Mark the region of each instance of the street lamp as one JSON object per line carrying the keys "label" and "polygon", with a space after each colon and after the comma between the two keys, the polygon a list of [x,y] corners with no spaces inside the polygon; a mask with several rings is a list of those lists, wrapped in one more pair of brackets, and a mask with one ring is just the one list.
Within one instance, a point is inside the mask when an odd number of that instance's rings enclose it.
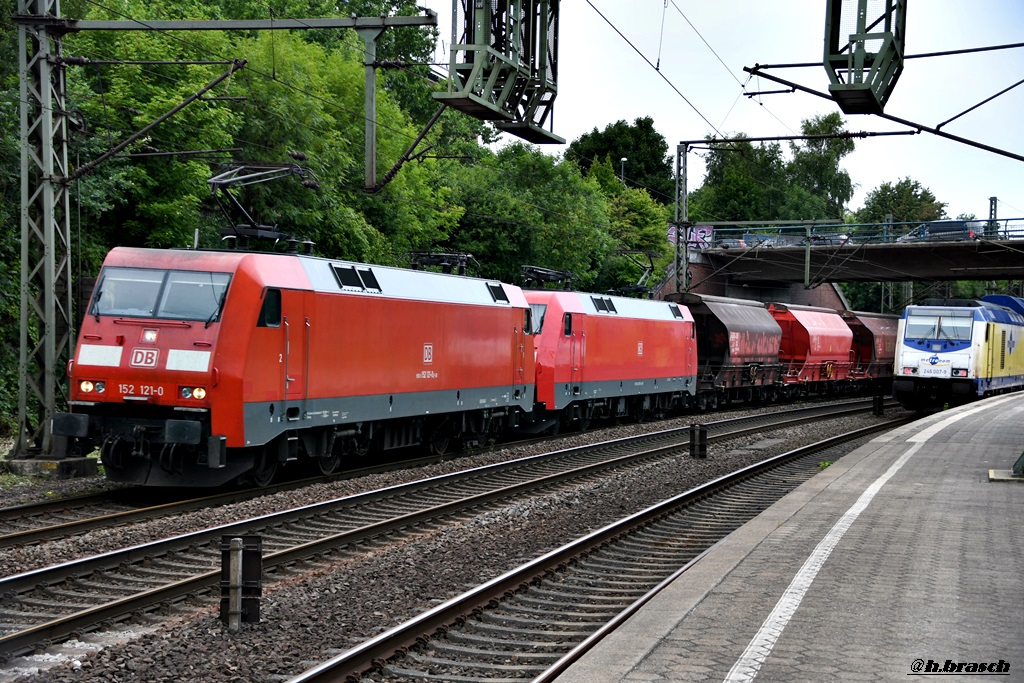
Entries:
{"label": "street lamp", "polygon": [[625,162],[627,161],[627,157],[622,157],[620,161],[621,161],[620,168],[620,182],[624,183],[624,172]]}

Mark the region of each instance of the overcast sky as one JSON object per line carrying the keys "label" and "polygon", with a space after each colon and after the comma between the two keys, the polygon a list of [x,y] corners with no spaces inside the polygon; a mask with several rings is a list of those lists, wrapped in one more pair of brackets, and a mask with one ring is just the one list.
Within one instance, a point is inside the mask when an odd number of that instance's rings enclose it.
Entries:
{"label": "overcast sky", "polygon": [[[800,134],[801,120],[841,110],[830,101],[805,93],[746,97],[743,93],[782,88],[767,80],[749,80],[742,68],[762,64],[822,62],[825,3],[811,0],[710,2],[698,0],[561,0],[558,93],[554,108],[554,132],[568,141],[614,122],[650,116],[673,153],[679,141],[700,139],[709,134],[767,136]],[[849,209],[862,207],[866,194],[884,182],[895,183],[906,176],[918,182],[946,204],[949,218],[967,213],[987,218],[990,197],[997,196],[999,218],[1024,218],[1024,162],[925,133],[857,140],[856,151],[842,162],[857,188]],[[1024,48],[909,60],[885,108],[886,113],[933,128],[1024,78]],[[908,4],[906,55],[1024,42],[1024,3],[1020,0],[930,0]],[[943,131],[1024,156],[1024,85],[1020,86],[945,126]],[[827,92],[829,80],[821,65],[812,68],[774,69],[769,72],[820,92]],[[908,129],[875,116],[845,116],[848,131],[892,131]],[[427,0],[421,3],[438,12],[444,48],[450,43],[451,0]],[[690,190],[703,183],[704,166],[697,152],[688,156]],[[544,150],[561,155],[565,145],[544,145]],[[644,58],[660,66],[660,75]],[[448,61],[439,48],[437,61]]]}

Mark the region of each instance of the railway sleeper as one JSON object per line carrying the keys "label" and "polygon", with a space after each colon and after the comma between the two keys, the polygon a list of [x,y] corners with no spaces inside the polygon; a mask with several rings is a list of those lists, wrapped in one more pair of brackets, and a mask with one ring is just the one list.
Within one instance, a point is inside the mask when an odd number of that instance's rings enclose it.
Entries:
{"label": "railway sleeper", "polygon": [[430,641],[428,647],[436,653],[455,657],[459,656],[472,658],[476,661],[487,661],[491,660],[505,662],[511,659],[527,658],[533,660],[552,662],[557,661],[563,654],[553,647],[551,652],[528,650],[507,649],[501,648],[504,642],[487,641],[488,647],[473,647],[450,642],[442,639]]}
{"label": "railway sleeper", "polygon": [[532,587],[524,592],[529,596],[539,599],[556,601],[575,600],[582,596],[587,597],[592,604],[599,604],[603,602],[616,605],[621,604],[623,600],[633,600],[644,593],[640,590],[632,591],[626,594],[614,595],[597,594],[593,595],[591,590],[584,586],[572,586],[564,584],[557,584],[558,588],[554,588],[555,584],[548,582],[544,588]]}
{"label": "railway sleeper", "polygon": [[448,631],[445,637],[445,642],[463,644],[490,650],[503,648],[514,653],[525,652],[549,651],[555,653],[559,656],[564,653],[564,643],[558,640],[524,640],[504,638],[499,640],[464,629]]}
{"label": "railway sleeper", "polygon": [[[490,679],[494,673],[517,674],[529,673],[538,674],[545,670],[541,664],[531,665],[528,660],[510,664],[484,661],[477,659],[462,661],[437,657],[410,651],[406,656],[408,660],[425,666],[431,669],[438,667],[450,668],[458,671],[463,676],[476,672]],[[449,677],[444,677],[448,680],[453,680]]]}
{"label": "railway sleeper", "polygon": [[502,612],[512,615],[519,614],[531,617],[528,622],[541,620],[545,623],[559,623],[559,620],[570,620],[574,623],[604,623],[617,612],[608,606],[596,607],[592,610],[580,610],[578,604],[551,604],[546,606],[518,604],[514,600],[502,605]]}
{"label": "railway sleeper", "polygon": [[592,627],[596,629],[607,621],[591,614],[579,619],[549,620],[545,619],[540,615],[535,613],[531,616],[525,617],[519,614],[508,613],[503,604],[498,608],[484,612],[477,617],[478,621],[500,626],[532,628],[537,626],[554,627],[560,630],[565,629],[576,629]]}
{"label": "railway sleeper", "polygon": [[588,637],[595,629],[581,628],[577,624],[574,629],[553,629],[517,627],[477,620],[472,620],[464,624],[462,628],[468,631],[484,634],[490,634],[494,637],[506,639],[517,640],[524,638],[546,640],[556,643],[562,643],[568,638],[575,638],[582,639]]}
{"label": "railway sleeper", "polygon": [[541,598],[528,595],[516,595],[513,599],[514,603],[508,608],[513,609],[533,609],[557,611],[564,609],[567,603],[572,604],[573,609],[589,613],[607,613],[609,609],[623,604],[623,600],[619,599],[601,604],[579,604],[577,600],[566,600],[567,596],[560,600],[556,600],[548,598]]}

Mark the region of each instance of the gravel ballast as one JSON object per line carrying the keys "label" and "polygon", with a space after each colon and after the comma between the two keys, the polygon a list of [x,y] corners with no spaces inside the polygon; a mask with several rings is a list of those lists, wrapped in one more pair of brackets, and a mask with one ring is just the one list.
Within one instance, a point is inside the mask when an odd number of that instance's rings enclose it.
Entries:
{"label": "gravel ballast", "polygon": [[[710,446],[707,461],[682,457],[628,471],[611,480],[562,488],[511,506],[491,508],[461,523],[434,528],[388,542],[349,559],[327,564],[265,587],[260,622],[232,634],[219,619],[214,600],[183,610],[135,638],[99,650],[79,649],[65,662],[17,680],[50,681],[281,681],[434,605],[604,525],[739,468],[820,438],[821,423]],[[530,449],[516,446],[420,468],[374,475],[277,494],[239,504],[116,529],[102,530],[47,546],[44,557],[34,557],[31,548],[12,549],[0,562],[0,575],[52,563],[125,545],[413,480],[583,443],[703,421],[689,416],[678,420],[570,436],[556,445]],[[866,414],[832,420],[827,429],[833,433],[849,431],[880,420]],[[0,681],[16,680],[14,669],[0,670]],[[11,663],[16,666],[34,666],[23,658]],[[84,644],[95,641],[97,636],[85,635]]]}

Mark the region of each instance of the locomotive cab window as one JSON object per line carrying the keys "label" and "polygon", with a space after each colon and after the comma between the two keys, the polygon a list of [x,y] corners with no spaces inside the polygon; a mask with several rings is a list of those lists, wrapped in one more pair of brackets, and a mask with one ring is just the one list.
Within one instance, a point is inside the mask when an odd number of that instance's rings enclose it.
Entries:
{"label": "locomotive cab window", "polygon": [[88,314],[98,316],[102,315],[201,321],[211,323],[219,318],[230,280],[230,274],[200,271],[183,271],[114,267],[107,267],[102,271]]}
{"label": "locomotive cab window", "polygon": [[564,336],[571,336],[572,332],[572,315],[568,313],[565,313],[563,322],[564,324]]}
{"label": "locomotive cab window", "polygon": [[544,322],[547,304],[537,303],[531,303],[530,307],[532,314],[532,334],[540,334],[542,330]]}
{"label": "locomotive cab window", "polygon": [[264,300],[260,312],[257,325],[259,327],[279,327],[281,323],[282,312],[281,301],[281,291],[277,289],[267,289],[265,293]]}

